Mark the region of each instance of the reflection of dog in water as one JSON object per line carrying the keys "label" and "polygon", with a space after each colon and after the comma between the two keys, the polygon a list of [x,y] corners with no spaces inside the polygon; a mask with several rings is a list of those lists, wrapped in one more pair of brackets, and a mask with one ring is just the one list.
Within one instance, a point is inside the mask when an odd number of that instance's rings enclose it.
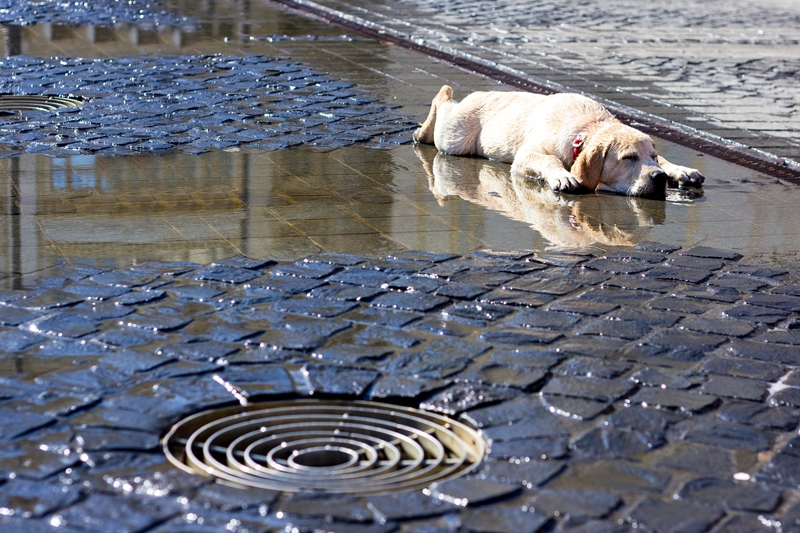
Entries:
{"label": "reflection of dog in water", "polygon": [[578,94],[557,94],[546,96],[520,92],[475,92],[459,103],[453,100],[453,90],[445,84],[433,100],[429,116],[413,136],[415,142],[433,144],[442,152],[452,155],[476,155],[512,164],[511,171],[516,174],[544,179],[553,190],[568,192],[587,191],[604,191],[636,196],[664,198],[667,185],[700,186],[705,178],[695,169],[675,165],[657,154],[654,144],[648,136],[618,121],[599,103]]}
{"label": "reflection of dog in water", "polygon": [[596,243],[612,245],[633,245],[640,241],[643,233],[651,226],[663,224],[665,217],[665,202],[629,197],[603,195],[575,197],[566,197],[554,192],[543,181],[527,179],[517,174],[509,174],[507,166],[483,159],[468,157],[454,157],[439,153],[434,149],[416,145],[416,151],[428,175],[430,189],[440,204],[444,204],[449,196],[457,196],[499,212],[529,225],[551,243],[562,246],[582,246]]}

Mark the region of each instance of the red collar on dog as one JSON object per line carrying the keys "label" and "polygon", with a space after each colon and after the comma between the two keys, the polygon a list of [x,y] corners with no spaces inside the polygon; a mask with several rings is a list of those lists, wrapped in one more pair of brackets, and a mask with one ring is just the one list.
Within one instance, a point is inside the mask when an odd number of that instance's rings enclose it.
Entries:
{"label": "red collar on dog", "polygon": [[584,141],[581,135],[578,135],[572,144],[573,150],[573,161],[577,159],[582,149],[583,143]]}

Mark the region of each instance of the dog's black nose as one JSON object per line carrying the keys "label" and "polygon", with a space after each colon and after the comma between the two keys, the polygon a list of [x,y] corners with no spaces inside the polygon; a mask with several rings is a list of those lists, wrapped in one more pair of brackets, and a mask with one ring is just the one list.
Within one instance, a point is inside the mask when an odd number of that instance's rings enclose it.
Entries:
{"label": "dog's black nose", "polygon": [[653,183],[654,187],[659,188],[666,187],[668,176],[665,172],[660,170],[652,172],[649,177]]}

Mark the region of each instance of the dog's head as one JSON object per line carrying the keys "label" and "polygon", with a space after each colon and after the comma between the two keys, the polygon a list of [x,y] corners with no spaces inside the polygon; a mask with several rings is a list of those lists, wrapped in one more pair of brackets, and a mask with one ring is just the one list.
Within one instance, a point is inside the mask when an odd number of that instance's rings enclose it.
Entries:
{"label": "dog's head", "polygon": [[610,192],[629,195],[662,199],[665,197],[668,177],[657,161],[657,151],[650,137],[631,127],[618,123],[613,123],[600,128],[585,139],[584,146],[571,170],[585,188],[592,190]]}

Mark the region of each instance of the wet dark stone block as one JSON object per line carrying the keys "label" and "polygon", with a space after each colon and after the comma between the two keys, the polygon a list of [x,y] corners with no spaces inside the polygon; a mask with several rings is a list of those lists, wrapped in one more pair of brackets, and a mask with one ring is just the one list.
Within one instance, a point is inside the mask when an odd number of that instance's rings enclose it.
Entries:
{"label": "wet dark stone block", "polygon": [[718,415],[720,419],[731,422],[750,425],[760,429],[767,429],[790,430],[795,428],[800,418],[800,412],[795,408],[789,408],[781,406],[774,402],[774,396],[768,404],[757,402],[742,401],[734,402],[726,402],[720,409]]}
{"label": "wet dark stone block", "polygon": [[628,371],[632,365],[624,362],[615,362],[585,357],[570,357],[567,361],[555,370],[555,374],[594,377],[609,379],[615,378]]}
{"label": "wet dark stone block", "polygon": [[283,366],[260,365],[251,368],[243,365],[229,365],[219,374],[220,378],[244,390],[252,397],[262,395],[286,394],[291,393],[294,389],[293,383]]}
{"label": "wet dark stone block", "polygon": [[640,290],[663,294],[674,290],[675,284],[671,282],[651,279],[646,279],[639,276],[624,276],[620,275],[607,280],[602,284],[605,286],[611,286],[631,290]]}
{"label": "wet dark stone block", "polygon": [[561,333],[546,331],[532,331],[520,332],[508,330],[501,330],[499,331],[489,331],[482,333],[478,336],[479,340],[492,344],[497,344],[521,346],[525,346],[533,344],[549,344],[562,337]]}
{"label": "wet dark stone block", "polygon": [[594,428],[570,445],[577,454],[593,458],[602,457],[628,457],[646,453],[661,444],[661,442],[653,442],[645,435],[636,431],[628,431],[611,428]]}
{"label": "wet dark stone block", "polygon": [[736,265],[731,265],[726,271],[736,274],[755,277],[766,278],[773,278],[782,276],[788,273],[786,270],[781,269],[777,269],[759,265],[749,265],[740,264]]}
{"label": "wet dark stone block", "polygon": [[308,293],[308,296],[314,298],[321,298],[334,300],[357,301],[367,301],[380,294],[386,292],[382,289],[378,288],[352,286],[333,283],[315,288]]}
{"label": "wet dark stone block", "polygon": [[550,518],[542,513],[530,512],[515,508],[510,509],[478,508],[467,512],[461,520],[462,527],[467,531],[479,533],[538,533],[550,522]]}
{"label": "wet dark stone block", "polygon": [[691,330],[706,333],[718,334],[733,337],[743,337],[748,335],[756,329],[751,323],[732,319],[713,319],[698,317],[689,317],[682,320],[680,324],[681,329]]}
{"label": "wet dark stone block", "polygon": [[800,345],[800,333],[796,330],[791,329],[787,331],[774,330],[765,332],[753,338],[754,341],[768,343],[773,343],[795,345]]}
{"label": "wet dark stone block", "polygon": [[675,281],[680,281],[692,283],[699,283],[706,280],[711,276],[711,271],[693,268],[670,266],[666,265],[656,267],[642,274],[646,279],[666,280]]}
{"label": "wet dark stone block", "polygon": [[408,276],[402,276],[390,282],[386,288],[396,291],[406,292],[417,291],[415,292],[432,293],[447,283],[439,279],[424,276],[410,275]]}
{"label": "wet dark stone block", "polygon": [[708,311],[709,303],[703,302],[688,298],[678,298],[674,296],[666,296],[649,301],[645,306],[649,309],[653,309],[659,311],[671,311],[676,313],[687,314],[700,315]]}
{"label": "wet dark stone block", "polygon": [[491,289],[483,285],[466,283],[452,282],[452,281],[436,289],[434,294],[448,298],[468,300],[473,299],[482,294],[487,292]]}
{"label": "wet dark stone block", "polygon": [[1,328],[0,331],[0,350],[9,353],[20,352],[38,343],[47,341],[47,337],[31,332],[26,332],[21,330]]}
{"label": "wet dark stone block", "polygon": [[549,311],[538,309],[533,309],[518,313],[515,317],[505,323],[513,327],[519,327],[549,329],[560,331],[565,331],[581,320],[578,316],[553,311]]}
{"label": "wet dark stone block", "polygon": [[[543,411],[538,395],[525,395],[499,404],[470,410],[460,416],[465,419],[471,424],[479,428],[484,428],[492,426],[500,426],[507,425],[522,419],[532,413],[542,413]],[[551,415],[545,411],[546,418],[550,420]]]}
{"label": "wet dark stone block", "polygon": [[265,330],[250,327],[243,325],[228,323],[216,323],[212,321],[197,320],[183,332],[188,335],[196,335],[199,340],[209,340],[221,343],[235,343],[253,339],[262,334]]}
{"label": "wet dark stone block", "polygon": [[670,266],[706,270],[712,271],[722,269],[725,265],[724,261],[718,259],[697,257],[684,254],[670,258],[666,265]]}
{"label": "wet dark stone block", "polygon": [[152,308],[142,309],[133,314],[127,316],[120,320],[120,325],[156,331],[168,332],[177,330],[184,327],[192,322],[192,318],[186,316],[176,309],[162,307],[160,308]]}
{"label": "wet dark stone block", "polygon": [[744,340],[736,340],[727,347],[727,352],[735,356],[750,359],[793,365],[800,365],[800,346],[773,344]]}
{"label": "wet dark stone block", "polygon": [[605,286],[593,288],[578,296],[578,299],[632,306],[636,306],[656,296],[654,294],[643,291],[621,289]]}
{"label": "wet dark stone block", "polygon": [[461,371],[476,357],[489,349],[488,345],[454,339],[438,339],[428,343],[418,352],[405,352],[392,359],[387,366],[388,369],[397,370],[404,374],[412,374],[435,379],[440,379],[452,375]]}
{"label": "wet dark stone block", "polygon": [[669,444],[657,452],[657,457],[652,464],[656,466],[690,472],[696,475],[699,473],[712,476],[720,476],[724,477],[731,476],[738,471],[735,458],[735,452],[715,447],[684,441],[676,441]]}
{"label": "wet dark stone block", "polygon": [[51,519],[65,529],[70,529],[84,533],[98,533],[106,531],[122,531],[129,532],[146,530],[181,512],[181,508],[178,503],[171,499],[158,499],[142,500],[130,498],[122,499],[107,495],[95,493],[80,503],[54,515]]}
{"label": "wet dark stone block", "polygon": [[306,257],[302,262],[313,263],[319,263],[340,266],[355,266],[364,262],[365,258],[362,256],[351,254],[346,254],[331,252],[324,252],[312,256]]}
{"label": "wet dark stone block", "polygon": [[764,307],[753,305],[740,305],[728,309],[724,311],[725,315],[731,318],[763,323],[771,325],[784,320],[789,317],[789,312],[773,308]]}
{"label": "wet dark stone block", "polygon": [[75,295],[85,299],[96,300],[106,300],[114,298],[130,292],[130,289],[126,287],[103,285],[88,281],[78,281],[65,286],[62,290],[67,293]]}
{"label": "wet dark stone block", "polygon": [[475,378],[483,382],[498,386],[519,388],[525,390],[532,388],[541,383],[547,374],[545,370],[541,368],[518,366],[509,366],[493,364],[479,368],[473,374],[469,374],[464,378],[470,378],[474,375]]}
{"label": "wet dark stone block", "polygon": [[[715,530],[719,533],[771,533],[775,530],[771,525],[772,521],[761,515],[735,515],[726,520]],[[786,519],[776,520],[781,523],[783,528],[787,524]],[[794,522],[788,522],[790,525]]]}
{"label": "wet dark stone block", "polygon": [[758,279],[751,278],[734,275],[727,275],[723,274],[708,281],[709,285],[733,289],[741,291],[756,291],[768,285],[768,284]]}
{"label": "wet dark stone block", "polygon": [[534,508],[538,511],[543,510],[548,514],[563,517],[567,521],[571,520],[580,523],[589,518],[600,518],[606,516],[622,504],[622,500],[618,495],[605,492],[575,489],[552,489],[539,491],[526,505],[530,508]]}
{"label": "wet dark stone block", "polygon": [[122,270],[111,270],[95,274],[91,276],[90,280],[98,284],[125,287],[139,287],[153,283],[158,278],[158,274],[143,274],[141,271],[128,269]]}
{"label": "wet dark stone block", "polygon": [[598,335],[633,340],[640,338],[647,334],[651,328],[647,325],[641,322],[617,320],[599,319],[576,328],[575,333],[582,335]]}
{"label": "wet dark stone block", "polygon": [[695,333],[684,330],[673,330],[661,331],[656,333],[649,338],[648,342],[654,345],[668,347],[672,349],[679,348],[683,348],[705,352],[710,351],[727,341],[727,338],[723,336],[703,333]]}
{"label": "wet dark stone block", "polygon": [[[654,364],[665,364],[666,360],[678,361],[686,363],[702,360],[705,356],[705,352],[698,350],[694,350],[683,347],[672,348],[665,346],[649,344],[645,342],[638,344],[630,344],[624,347],[621,352],[625,359],[639,362],[647,365]],[[652,360],[655,356],[660,360],[656,363]],[[672,365],[666,362],[667,366],[672,366]]]}
{"label": "wet dark stone block", "polygon": [[415,324],[414,327],[420,330],[437,335],[460,337],[464,337],[468,335],[472,332],[472,329],[451,321],[432,319],[427,319]]}
{"label": "wet dark stone block", "polygon": [[675,500],[667,502],[647,497],[638,504],[629,515],[628,520],[642,528],[658,531],[679,531],[687,533],[704,533],[723,517],[724,513],[721,509]]}
{"label": "wet dark stone block", "polygon": [[369,503],[387,520],[402,520],[435,516],[460,511],[463,507],[444,500],[435,499],[423,494],[421,491],[398,494],[375,495],[368,498]]}
{"label": "wet dark stone block", "polygon": [[496,287],[511,281],[517,279],[516,275],[500,272],[489,272],[477,270],[467,270],[451,276],[448,280],[462,283],[483,285],[491,287]]}
{"label": "wet dark stone block", "polygon": [[586,399],[568,397],[546,393],[540,393],[539,396],[542,405],[551,412],[567,417],[573,420],[591,420],[608,410],[610,404]]}
{"label": "wet dark stone block", "polygon": [[662,253],[643,251],[634,251],[618,251],[612,252],[606,255],[605,258],[611,260],[624,262],[648,264],[656,264],[661,262],[666,258]]}
{"label": "wet dark stone block", "polygon": [[261,505],[271,506],[277,498],[278,493],[251,487],[244,491],[237,487],[233,487],[217,483],[203,484],[194,495],[192,502],[206,508],[212,508],[227,511],[238,511],[250,508],[257,509]]}
{"label": "wet dark stone block", "polygon": [[351,285],[359,285],[363,287],[374,287],[379,288],[381,285],[390,283],[395,280],[398,276],[369,268],[349,268],[328,278],[328,281],[334,281],[338,283],[345,283]]}
{"label": "wet dark stone block", "polygon": [[340,344],[320,349],[315,351],[314,357],[326,362],[338,364],[374,364],[384,360],[388,357],[395,353],[393,348],[380,345],[354,344]]}
{"label": "wet dark stone block", "polygon": [[570,397],[589,399],[602,402],[612,402],[626,395],[637,386],[630,381],[612,380],[590,377],[564,376],[562,377],[555,377],[541,390],[545,393],[555,394]]}
{"label": "wet dark stone block", "polygon": [[173,362],[174,358],[160,355],[150,354],[144,354],[127,351],[117,351],[100,358],[98,362],[102,364],[111,366],[117,371],[130,375],[140,372],[144,372],[152,370],[160,366]]}
{"label": "wet dark stone block", "polygon": [[80,500],[82,496],[80,491],[77,487],[50,480],[46,482],[16,479],[0,487],[0,506],[7,511],[3,514],[17,516],[25,518],[40,517],[62,508],[70,506]]}
{"label": "wet dark stone block", "polygon": [[560,459],[569,455],[568,447],[569,443],[568,437],[564,436],[557,436],[555,437],[527,438],[526,439],[506,441],[497,441],[492,443],[490,458],[493,460],[508,460],[516,462],[528,462],[534,460],[547,460]]}
{"label": "wet dark stone block", "polygon": [[720,423],[698,425],[686,433],[685,440],[732,450],[742,450],[763,451],[769,448],[771,444],[770,439],[760,430],[742,424],[720,422]]}
{"label": "wet dark stone block", "polygon": [[768,463],[755,475],[755,480],[766,483],[771,486],[779,486],[794,489],[800,484],[800,458],[796,456],[786,453],[778,453],[770,459]]}
{"label": "wet dark stone block", "polygon": [[[334,365],[310,365],[306,367],[308,381],[312,391],[334,394],[346,394],[358,396],[362,395],[369,386],[380,377],[380,373],[370,370]],[[305,393],[304,389],[300,387],[298,392]],[[294,388],[298,389],[297,383]]]}
{"label": "wet dark stone block", "polygon": [[793,284],[789,285],[779,286],[774,288],[769,291],[771,294],[775,294],[795,296],[800,296],[800,285]]}
{"label": "wet dark stone block", "polygon": [[32,321],[28,327],[34,332],[50,336],[76,338],[82,337],[98,331],[96,324],[76,315],[64,314],[54,314]]}
{"label": "wet dark stone block", "polygon": [[528,366],[543,368],[549,368],[556,365],[566,357],[555,353],[551,350],[537,351],[526,349],[508,349],[506,350],[494,350],[489,354],[488,361],[490,363],[509,366],[519,366],[523,367]]}
{"label": "wet dark stone block", "polygon": [[620,350],[628,341],[603,337],[585,337],[573,338],[557,341],[556,346],[557,351],[566,354],[572,354],[602,358],[606,357]]}
{"label": "wet dark stone block", "polygon": [[677,245],[663,244],[658,242],[652,241],[641,241],[634,246],[634,249],[649,252],[665,253],[669,253],[680,250],[682,248]]}
{"label": "wet dark stone block", "polygon": [[632,375],[630,379],[635,382],[643,386],[674,389],[688,389],[693,383],[683,376],[667,374],[648,368],[647,368]]}
{"label": "wet dark stone block", "polygon": [[425,400],[420,405],[420,409],[437,412],[452,416],[481,405],[503,401],[514,397],[519,394],[511,389],[495,387],[479,383],[455,383],[440,392]]}
{"label": "wet dark stone block", "polygon": [[521,493],[523,487],[516,487],[512,485],[485,480],[472,477],[462,477],[456,479],[433,483],[422,492],[434,499],[451,503],[465,507],[473,507]]}
{"label": "wet dark stone block", "polygon": [[650,442],[654,444],[660,443],[663,439],[669,423],[669,421],[665,415],[653,410],[637,406],[632,406],[626,408],[620,409],[608,416],[604,424],[606,426],[623,430],[634,431],[643,435]]}
{"label": "wet dark stone block", "polygon": [[722,376],[717,376],[712,378],[702,386],[701,391],[712,395],[739,399],[754,400],[758,401],[763,400],[766,396],[769,383],[758,380],[734,377]]}
{"label": "wet dark stone block", "polygon": [[795,312],[800,311],[800,297],[781,294],[774,294],[758,293],[753,295],[745,301],[745,304],[754,306],[758,306]]}
{"label": "wet dark stone block", "polygon": [[687,298],[694,298],[702,300],[707,300],[715,302],[734,303],[740,300],[745,295],[736,289],[720,287],[709,285],[704,286],[694,287],[676,292],[675,296]]}
{"label": "wet dark stone block", "polygon": [[262,270],[272,266],[277,265],[275,261],[267,259],[252,259],[242,256],[234,256],[227,258],[214,261],[212,265],[217,266],[239,268],[250,270]]}
{"label": "wet dark stone block", "polygon": [[250,283],[251,287],[244,291],[245,294],[256,296],[260,296],[266,291],[276,291],[291,294],[301,294],[309,291],[324,284],[324,280],[320,280],[288,276],[263,276]]}
{"label": "wet dark stone block", "polygon": [[343,314],[357,308],[358,304],[346,301],[330,300],[325,300],[317,298],[295,298],[274,303],[272,307],[276,310],[284,313],[304,315],[321,318],[332,318]]}
{"label": "wet dark stone block", "polygon": [[573,267],[584,263],[592,257],[592,256],[570,254],[554,253],[546,253],[538,252],[534,254],[534,260],[547,265],[562,267]]}
{"label": "wet dark stone block", "polygon": [[320,517],[329,521],[364,522],[372,522],[373,514],[367,506],[367,502],[360,498],[351,496],[331,495],[318,495],[311,493],[295,493],[285,500],[277,504],[276,510],[292,516]]}
{"label": "wet dark stone block", "polygon": [[114,327],[101,331],[98,335],[94,336],[94,340],[105,345],[120,347],[128,347],[145,344],[157,340],[163,340],[167,336],[159,334],[153,330],[144,330],[136,328]]}
{"label": "wet dark stone block", "polygon": [[40,311],[33,311],[2,305],[0,308],[0,325],[5,326],[17,326],[23,323],[38,317],[43,313]]}
{"label": "wet dark stone block", "polygon": [[197,271],[191,278],[199,281],[207,281],[223,283],[237,284],[241,284],[254,279],[261,274],[256,271],[238,267],[212,264]]}
{"label": "wet dark stone block", "polygon": [[327,340],[327,335],[321,334],[311,334],[306,331],[294,331],[286,329],[268,330],[263,336],[258,339],[260,346],[274,350],[284,349],[288,350],[309,351],[324,345]]}
{"label": "wet dark stone block", "polygon": [[10,440],[33,431],[54,423],[56,419],[52,416],[30,412],[22,412],[6,407],[0,407],[0,417],[4,421],[0,429],[0,439],[5,440]]}
{"label": "wet dark stone block", "polygon": [[226,291],[221,287],[216,285],[204,284],[199,285],[193,284],[194,285],[172,286],[166,290],[178,298],[183,298],[201,301],[210,301],[225,294]]}
{"label": "wet dark stone block", "polygon": [[302,261],[291,265],[281,265],[271,270],[272,275],[277,276],[293,276],[317,279],[325,278],[338,270],[338,267],[328,264]]}
{"label": "wet dark stone block", "polygon": [[58,290],[49,290],[49,291],[29,293],[22,300],[15,296],[13,298],[13,305],[19,307],[31,310],[39,310],[44,311],[54,309],[70,307],[83,302],[83,298]]}
{"label": "wet dark stone block", "polygon": [[612,274],[637,274],[651,269],[653,267],[649,263],[641,262],[617,261],[604,258],[603,258],[590,261],[584,265],[584,267]]}
{"label": "wet dark stone block", "polygon": [[385,308],[376,308],[366,308],[353,312],[347,316],[347,320],[353,322],[378,326],[385,326],[393,328],[401,328],[424,316],[423,314],[407,311],[402,311]]}
{"label": "wet dark stone block", "polygon": [[356,339],[360,342],[373,342],[388,343],[401,348],[410,348],[418,345],[422,340],[418,337],[405,331],[388,329],[377,326],[371,326],[356,333]]}
{"label": "wet dark stone block", "polygon": [[576,465],[571,473],[574,481],[587,488],[593,488],[604,491],[639,493],[647,492],[654,493],[661,493],[665,491],[672,478],[671,474],[665,471],[645,467],[625,461],[602,460],[602,459]]}
{"label": "wet dark stone block", "polygon": [[679,253],[682,255],[687,255],[693,257],[732,260],[737,260],[741,258],[741,255],[737,253],[729,251],[717,249],[705,246],[694,246]]}
{"label": "wet dark stone block", "polygon": [[475,475],[480,478],[496,482],[506,483],[514,485],[521,485],[525,488],[531,488],[547,483],[567,468],[562,462],[554,461],[542,461],[534,460],[525,462],[505,461],[484,462],[479,470]]}
{"label": "wet dark stone block", "polygon": [[513,309],[503,306],[492,304],[482,304],[471,302],[465,302],[463,303],[458,303],[442,311],[442,315],[446,317],[451,317],[464,319],[481,323],[488,321],[494,321],[502,318],[512,313]]}
{"label": "wet dark stone block", "polygon": [[367,392],[367,399],[375,400],[386,399],[398,399],[417,398],[425,393],[441,388],[446,382],[427,379],[412,379],[407,377],[395,376],[383,376],[374,383]]}
{"label": "wet dark stone block", "polygon": [[408,293],[391,292],[383,294],[374,299],[371,305],[376,306],[410,311],[423,312],[427,312],[442,306],[448,303],[450,299],[440,296],[416,292]]}
{"label": "wet dark stone block", "polygon": [[165,290],[135,290],[118,298],[115,303],[122,305],[128,305],[133,306],[156,301],[166,296]]}
{"label": "wet dark stone block", "polygon": [[105,428],[112,432],[120,429],[156,433],[161,432],[166,426],[164,421],[145,413],[127,409],[112,408],[101,404],[72,416],[69,421],[70,425],[75,428]]}
{"label": "wet dark stone block", "polygon": [[609,314],[607,318],[616,320],[636,322],[650,326],[671,327],[682,317],[677,313],[662,312],[644,309],[638,309],[622,308]]}
{"label": "wet dark stone block", "polygon": [[548,306],[548,310],[553,311],[560,311],[585,315],[598,316],[612,311],[618,307],[615,303],[610,303],[573,299],[571,300],[560,300],[555,302]]}
{"label": "wet dark stone block", "polygon": [[135,430],[100,428],[74,428],[76,445],[85,451],[120,451],[124,450],[137,451],[149,451],[157,449],[160,442],[159,433],[147,433],[139,429]]}
{"label": "wet dark stone block", "polygon": [[774,511],[781,499],[781,492],[770,488],[760,483],[736,483],[731,480],[722,480],[710,477],[691,480],[679,492],[681,498],[712,506],[722,504],[727,510],[767,513]]}
{"label": "wet dark stone block", "polygon": [[800,389],[794,388],[790,388],[788,389],[780,390],[771,397],[769,401],[770,405],[781,406],[800,407]]}
{"label": "wet dark stone block", "polygon": [[529,292],[522,290],[512,290],[504,288],[497,288],[476,298],[480,302],[491,304],[530,307],[538,307],[546,304],[556,299],[552,295]]}
{"label": "wet dark stone block", "polygon": [[570,293],[582,287],[581,283],[576,283],[564,280],[554,280],[535,278],[530,278],[522,277],[512,282],[505,284],[504,288],[515,290],[519,290],[533,292],[558,296],[562,296]]}
{"label": "wet dark stone block", "polygon": [[654,388],[643,388],[636,393],[630,400],[631,404],[639,404],[646,407],[649,407],[673,409],[685,412],[700,412],[705,410],[712,406],[718,401],[717,397],[695,393],[696,392]]}

